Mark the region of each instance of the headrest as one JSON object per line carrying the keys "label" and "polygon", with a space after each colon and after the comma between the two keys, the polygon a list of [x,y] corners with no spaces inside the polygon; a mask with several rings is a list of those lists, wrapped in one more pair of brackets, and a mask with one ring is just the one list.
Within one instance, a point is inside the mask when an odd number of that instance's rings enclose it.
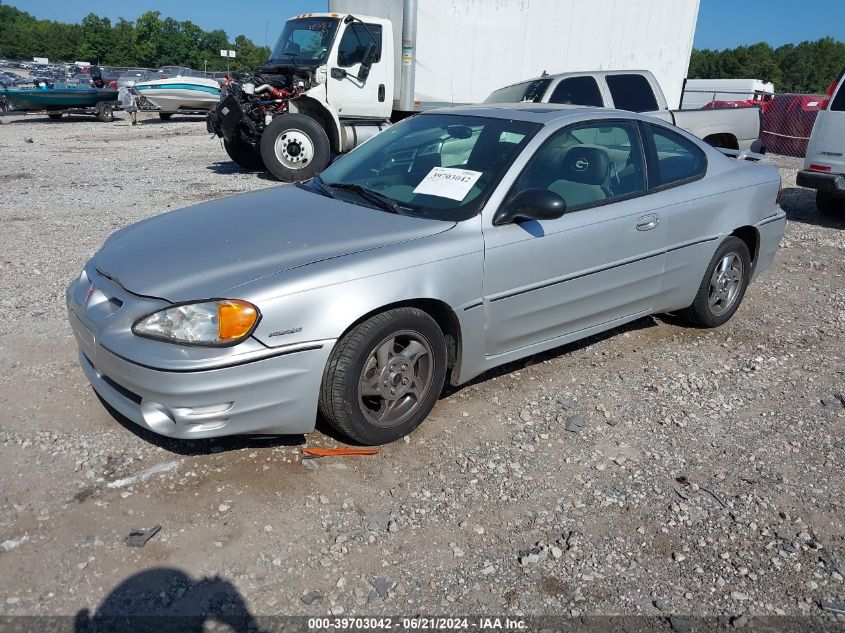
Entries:
{"label": "headrest", "polygon": [[606,151],[600,148],[581,146],[577,146],[570,149],[565,155],[563,159],[561,178],[570,181],[590,185],[605,185],[609,179],[610,171],[610,159]]}

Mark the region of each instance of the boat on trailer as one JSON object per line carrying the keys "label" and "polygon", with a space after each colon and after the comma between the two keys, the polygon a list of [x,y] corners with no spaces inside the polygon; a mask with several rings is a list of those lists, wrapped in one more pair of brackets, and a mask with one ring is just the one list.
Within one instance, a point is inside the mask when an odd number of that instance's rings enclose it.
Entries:
{"label": "boat on trailer", "polygon": [[171,114],[181,112],[207,112],[214,108],[219,101],[220,95],[220,85],[217,80],[195,75],[196,71],[186,70],[185,74],[135,83],[133,87],[137,94],[143,97],[164,114]]}
{"label": "boat on trailer", "polygon": [[46,78],[36,78],[32,82],[11,87],[0,87],[0,95],[11,105],[10,110],[33,112],[46,112],[51,119],[59,119],[64,113],[79,114],[92,114],[102,121],[113,121],[113,112],[117,107],[118,90],[105,86],[98,68],[96,72],[92,71],[92,79],[95,85],[82,85],[66,84]]}

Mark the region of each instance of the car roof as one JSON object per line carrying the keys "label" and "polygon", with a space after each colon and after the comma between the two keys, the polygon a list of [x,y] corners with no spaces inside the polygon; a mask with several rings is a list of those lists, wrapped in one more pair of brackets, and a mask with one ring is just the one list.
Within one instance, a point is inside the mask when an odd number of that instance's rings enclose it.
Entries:
{"label": "car roof", "polygon": [[544,125],[565,119],[576,120],[586,118],[622,118],[634,120],[642,120],[646,118],[632,112],[605,108],[571,105],[524,102],[511,104],[497,103],[462,106],[456,106],[427,110],[422,114],[449,114],[507,119],[538,123]]}

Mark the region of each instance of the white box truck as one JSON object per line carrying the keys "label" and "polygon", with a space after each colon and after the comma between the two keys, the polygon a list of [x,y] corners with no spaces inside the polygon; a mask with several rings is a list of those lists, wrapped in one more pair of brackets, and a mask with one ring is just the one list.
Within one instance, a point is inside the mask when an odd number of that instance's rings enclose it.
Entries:
{"label": "white box truck", "polygon": [[690,56],[700,0],[400,0],[328,0],[329,12],[301,14],[287,21],[266,65],[231,82],[217,109],[208,116],[208,130],[223,138],[227,154],[242,167],[265,168],[282,181],[294,182],[310,178],[327,165],[331,155],[350,150],[394,121],[421,109],[451,104],[481,102],[492,90],[543,71],[648,69],[666,89],[669,107],[677,107]]}
{"label": "white box truck", "polygon": [[688,79],[684,85],[683,98],[681,106],[682,110],[699,109],[714,102],[751,102],[762,105],[766,101],[770,100],[774,95],[774,87],[773,83],[755,79]]}

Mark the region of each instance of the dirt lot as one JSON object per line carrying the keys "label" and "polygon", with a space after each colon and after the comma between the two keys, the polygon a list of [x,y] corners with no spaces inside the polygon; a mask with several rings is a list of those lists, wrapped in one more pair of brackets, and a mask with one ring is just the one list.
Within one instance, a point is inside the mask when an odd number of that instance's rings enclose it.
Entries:
{"label": "dirt lot", "polygon": [[[751,287],[735,319],[718,331],[691,330],[671,317],[644,319],[608,334],[503,368],[443,397],[423,428],[374,457],[324,459],[309,469],[298,458],[298,445],[336,445],[331,435],[177,443],[154,437],[109,414],[90,389],[77,363],[74,341],[65,318],[63,290],[109,233],[128,223],[200,201],[276,184],[264,176],[237,171],[200,120],[103,124],[79,117],[54,124],[45,117],[5,118],[0,128],[0,469],[0,614],[75,614],[82,609],[188,613],[317,614],[495,613],[765,615],[834,617],[832,609],[845,607],[845,405],[834,396],[845,391],[845,222],[818,216],[811,191],[795,188],[796,159],[780,159],[789,223],[775,266]],[[142,549],[124,545],[128,532],[161,524],[161,531]],[[580,434],[564,430],[573,415],[586,419]]]}

